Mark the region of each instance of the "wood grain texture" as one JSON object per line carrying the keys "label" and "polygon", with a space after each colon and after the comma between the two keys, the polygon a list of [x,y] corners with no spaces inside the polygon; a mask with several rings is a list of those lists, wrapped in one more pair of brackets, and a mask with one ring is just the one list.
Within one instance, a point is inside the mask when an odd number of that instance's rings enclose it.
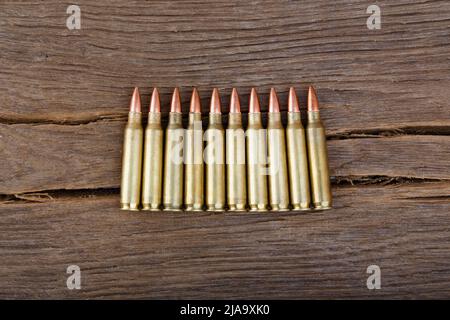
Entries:
{"label": "wood grain texture", "polygon": [[124,117],[133,86],[148,87],[144,101],[148,102],[149,87],[156,86],[161,88],[164,111],[168,110],[169,95],[174,86],[181,86],[183,101],[186,107],[192,86],[198,86],[205,106],[213,86],[219,87],[227,98],[232,87],[238,87],[245,107],[250,87],[255,85],[260,91],[266,109],[269,86],[277,87],[285,108],[288,86],[296,85],[304,104],[306,85],[316,84],[322,102],[323,116],[330,133],[355,130],[442,126],[450,126],[449,92],[450,78],[448,17],[450,13],[450,3],[446,1],[377,1],[383,9],[382,30],[372,31],[366,28],[368,1],[354,0],[337,3],[326,1],[179,1],[127,1],[76,1],[82,11],[82,30],[70,31],[65,25],[67,3],[52,1],[4,2],[0,3],[1,39],[0,43],[1,61],[0,93],[3,97],[0,118],[6,121],[20,122],[41,121],[72,122]]}
{"label": "wood grain texture", "polygon": [[[123,122],[101,121],[84,125],[64,125],[44,124],[32,126],[28,124],[0,125],[0,148],[2,152],[4,165],[0,167],[0,194],[10,194],[45,190],[74,189],[115,188],[120,187],[120,176],[123,127]],[[433,136],[406,135],[393,137],[361,138],[328,141],[331,175],[341,177],[350,177],[378,176],[450,180],[450,136]]]}
{"label": "wood grain texture", "polygon": [[[213,214],[129,213],[118,210],[118,199],[115,195],[89,198],[83,200],[63,197],[40,204],[13,203],[2,206],[1,231],[0,298],[220,298],[224,299],[255,298],[434,298],[449,298],[450,272],[449,266],[450,256],[450,187],[448,183],[423,183],[418,184],[382,187],[377,186],[334,188],[335,209],[322,213],[296,214]],[[72,264],[79,265],[82,271],[82,290],[71,291],[66,288],[66,267]],[[382,269],[382,290],[371,291],[366,288],[366,268],[374,263]]]}
{"label": "wood grain texture", "polygon": [[[82,30],[69,31],[66,27],[67,3],[59,1],[5,1],[0,4],[0,298],[439,298],[450,298],[450,90],[450,2],[445,0],[377,1],[382,11],[382,28],[373,32],[366,27],[368,1],[326,1],[265,0],[261,1],[163,1],[76,0],[81,9]],[[216,214],[131,213],[118,211],[122,136],[132,87],[139,86],[147,106],[151,87],[160,87],[164,123],[167,119],[170,95],[174,86],[180,86],[185,113],[193,85],[198,87],[205,113],[212,87],[219,87],[225,112],[232,86],[238,89],[245,118],[250,87],[257,87],[264,112],[267,108],[269,88],[276,87],[283,112],[286,108],[288,86],[296,86],[304,112],[307,85],[316,85],[327,131],[335,209],[323,213],[242,215]],[[66,267],[74,263],[82,268],[82,290],[72,291],[66,289]],[[366,288],[366,268],[373,263],[382,268],[382,290],[370,291]]]}

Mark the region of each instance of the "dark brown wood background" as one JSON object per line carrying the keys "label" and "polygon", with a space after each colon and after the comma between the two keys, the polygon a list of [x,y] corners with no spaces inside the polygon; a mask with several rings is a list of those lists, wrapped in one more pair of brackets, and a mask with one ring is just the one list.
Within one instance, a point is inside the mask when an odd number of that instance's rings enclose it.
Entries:
{"label": "dark brown wood background", "polygon": [[[74,1],[81,9],[81,30],[67,30],[66,1],[0,1],[0,298],[399,298],[450,298],[450,1],[375,1],[382,9],[382,30],[368,30],[366,8],[374,2],[361,0],[339,1]],[[276,88],[285,111],[288,86],[296,86],[304,108],[306,88],[311,84],[316,85],[327,130],[335,209],[322,213],[212,214],[132,213],[119,211],[119,195],[122,135],[132,88],[139,85],[146,106],[153,85],[161,89],[164,116],[173,86],[180,86],[186,112],[192,85],[199,88],[205,112],[212,87],[219,87],[225,111],[232,86],[238,88],[245,110],[251,86],[256,86],[265,111],[270,86]],[[81,266],[82,290],[66,289],[66,267],[73,264]],[[382,289],[367,290],[367,266],[374,264],[381,266]]]}

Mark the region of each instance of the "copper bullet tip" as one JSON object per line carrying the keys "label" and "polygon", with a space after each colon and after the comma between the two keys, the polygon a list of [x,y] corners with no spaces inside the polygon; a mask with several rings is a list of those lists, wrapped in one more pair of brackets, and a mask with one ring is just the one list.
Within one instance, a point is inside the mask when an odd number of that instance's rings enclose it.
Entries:
{"label": "copper bullet tip", "polygon": [[135,87],[134,90],[131,100],[130,105],[130,112],[141,112],[141,104],[140,95],[138,87]]}
{"label": "copper bullet tip", "polygon": [[160,113],[160,102],[159,93],[157,89],[158,88],[154,88],[152,93],[150,105],[149,110],[149,112],[156,113]]}
{"label": "copper bullet tip", "polygon": [[291,87],[289,91],[288,104],[288,112],[300,112],[299,107],[298,100],[294,87]]}
{"label": "copper bullet tip", "polygon": [[181,113],[181,100],[179,90],[178,88],[175,88],[173,92],[171,103],[171,107],[170,112],[177,113]]}
{"label": "copper bullet tip", "polygon": [[237,91],[235,87],[234,89],[233,87],[230,100],[230,113],[241,113],[241,110],[239,96]]}
{"label": "copper bullet tip", "polygon": [[251,91],[249,103],[249,113],[260,113],[260,106],[258,96],[255,88],[252,88]]}
{"label": "copper bullet tip", "polygon": [[210,113],[221,113],[221,105],[220,101],[219,92],[217,88],[214,88],[212,93],[210,107]]}
{"label": "copper bullet tip", "polygon": [[190,102],[190,113],[201,113],[201,105],[200,98],[198,92],[196,88],[194,88],[192,94]]}
{"label": "copper bullet tip", "polygon": [[309,87],[308,98],[308,111],[312,112],[316,112],[319,111],[319,105],[317,95],[315,90],[313,86],[311,86]]}
{"label": "copper bullet tip", "polygon": [[274,88],[271,88],[270,92],[269,103],[269,112],[272,113],[279,113],[280,111],[279,103],[276,92]]}

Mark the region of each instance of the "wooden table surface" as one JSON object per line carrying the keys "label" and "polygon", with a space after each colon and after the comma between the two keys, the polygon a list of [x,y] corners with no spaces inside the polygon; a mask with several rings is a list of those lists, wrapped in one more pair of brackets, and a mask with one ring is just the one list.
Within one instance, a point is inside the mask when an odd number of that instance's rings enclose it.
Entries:
{"label": "wooden table surface", "polygon": [[[75,1],[81,10],[81,30],[67,29],[67,1],[9,1],[0,2],[0,298],[274,298],[450,298],[450,1],[376,1],[381,10],[381,30],[369,30],[366,24],[370,1],[201,1]],[[218,87],[226,111],[232,86],[238,89],[245,112],[251,87],[256,86],[265,112],[270,87],[276,87],[284,112],[286,108],[288,86],[296,86],[303,109],[308,85],[316,85],[327,133],[335,208],[322,213],[211,214],[137,213],[119,211],[119,196],[122,138],[132,87],[139,86],[147,107],[152,86],[160,88],[165,122],[174,85],[180,88],[185,113],[193,86],[198,86],[205,114],[212,87]],[[81,270],[81,290],[69,290],[66,285],[68,265],[78,265]],[[370,264],[381,268],[381,290],[369,290],[366,285]]]}

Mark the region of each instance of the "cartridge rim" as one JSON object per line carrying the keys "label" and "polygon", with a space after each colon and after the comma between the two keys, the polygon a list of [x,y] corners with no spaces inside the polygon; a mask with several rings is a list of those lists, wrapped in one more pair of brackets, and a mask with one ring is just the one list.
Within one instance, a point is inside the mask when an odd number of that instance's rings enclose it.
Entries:
{"label": "cartridge rim", "polygon": [[228,205],[228,211],[233,212],[246,212],[247,210],[246,205],[242,204],[235,204],[231,205]]}
{"label": "cartridge rim", "polygon": [[189,205],[185,207],[184,211],[189,212],[201,212],[203,211],[203,207],[201,206],[193,205]]}
{"label": "cartridge rim", "polygon": [[311,210],[318,211],[324,211],[332,209],[332,207],[330,206],[316,206]]}
{"label": "cartridge rim", "polygon": [[206,211],[211,212],[222,212],[226,211],[224,207],[220,208],[213,206],[215,205],[210,206],[212,205],[208,205]]}
{"label": "cartridge rim", "polygon": [[142,210],[145,211],[160,211],[160,207],[159,205],[149,204],[143,204]]}
{"label": "cartridge rim", "polygon": [[271,204],[271,209],[270,211],[282,212],[283,211],[289,211],[289,207],[281,207],[278,205],[273,204],[272,206]]}
{"label": "cartridge rim", "polygon": [[303,206],[299,204],[295,204],[297,205],[292,205],[292,211],[310,211],[311,209],[308,205],[308,207]]}
{"label": "cartridge rim", "polygon": [[179,212],[183,211],[182,208],[165,207],[164,207],[163,210],[164,211],[174,211]]}
{"label": "cartridge rim", "polygon": [[121,210],[128,211],[139,211],[139,209],[137,205],[136,206],[132,206],[129,204],[121,204]]}
{"label": "cartridge rim", "polygon": [[264,204],[265,205],[250,205],[249,207],[249,211],[252,212],[268,212],[269,210],[268,206]]}

